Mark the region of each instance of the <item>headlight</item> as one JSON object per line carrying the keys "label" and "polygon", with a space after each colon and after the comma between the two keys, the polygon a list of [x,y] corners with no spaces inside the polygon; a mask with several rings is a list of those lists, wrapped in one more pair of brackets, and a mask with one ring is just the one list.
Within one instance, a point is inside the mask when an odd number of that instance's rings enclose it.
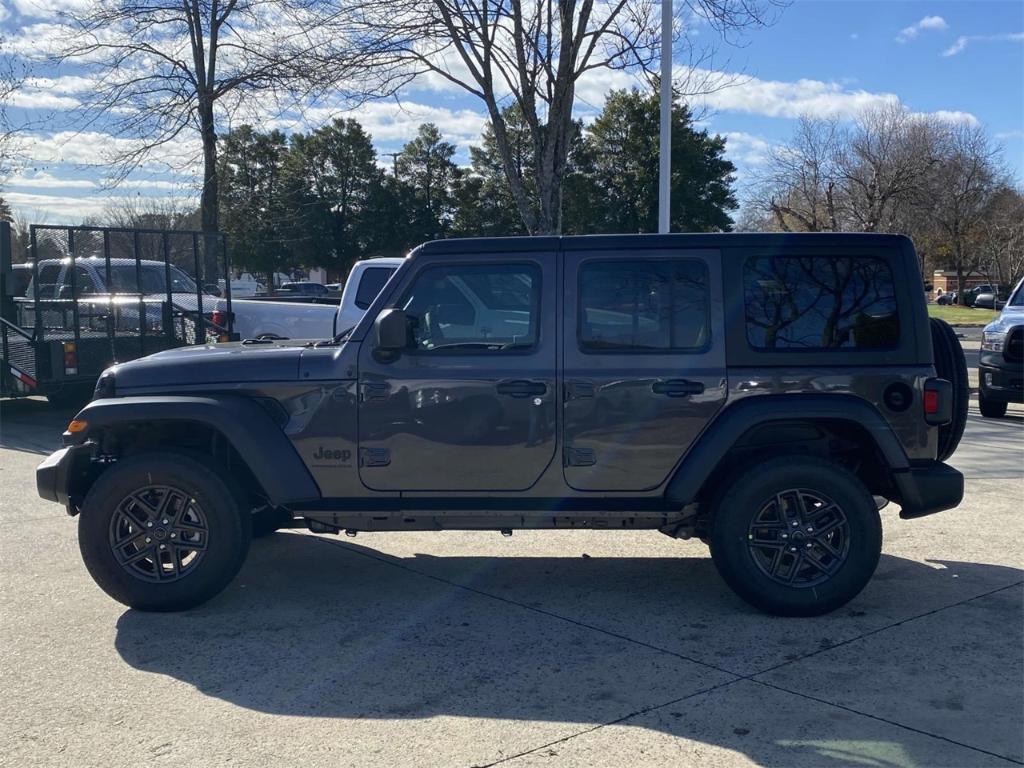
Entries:
{"label": "headlight", "polygon": [[97,382],[92,399],[110,398],[115,396],[115,374],[112,369],[108,369],[101,374]]}
{"label": "headlight", "polygon": [[981,346],[982,351],[995,352],[1003,352],[1006,336],[1006,332],[984,331]]}

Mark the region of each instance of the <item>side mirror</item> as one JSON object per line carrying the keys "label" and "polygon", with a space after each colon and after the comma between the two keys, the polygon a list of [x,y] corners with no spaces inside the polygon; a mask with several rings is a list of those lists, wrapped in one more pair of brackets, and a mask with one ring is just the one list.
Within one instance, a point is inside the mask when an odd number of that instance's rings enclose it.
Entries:
{"label": "side mirror", "polygon": [[377,350],[391,352],[397,352],[407,347],[408,343],[408,322],[406,313],[399,309],[385,309],[378,316],[374,325]]}

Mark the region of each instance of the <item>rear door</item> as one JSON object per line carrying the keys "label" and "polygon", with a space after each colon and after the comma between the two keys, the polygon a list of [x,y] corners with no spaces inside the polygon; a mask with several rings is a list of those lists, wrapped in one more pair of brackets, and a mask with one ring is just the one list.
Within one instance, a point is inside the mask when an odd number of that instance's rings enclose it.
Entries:
{"label": "rear door", "polygon": [[640,491],[653,489],[662,483],[699,433],[726,401],[726,381],[719,251],[666,249],[653,251],[566,252],[563,353],[565,382],[563,387],[564,475],[568,486],[585,491]]}

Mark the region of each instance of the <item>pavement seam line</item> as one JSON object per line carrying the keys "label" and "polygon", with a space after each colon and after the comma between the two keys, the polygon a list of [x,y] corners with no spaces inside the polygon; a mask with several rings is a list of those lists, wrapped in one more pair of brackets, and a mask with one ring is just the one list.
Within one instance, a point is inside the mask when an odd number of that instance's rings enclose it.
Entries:
{"label": "pavement seam line", "polygon": [[598,724],[513,755],[507,756],[493,762],[474,766],[472,768],[487,768],[511,761],[553,746],[564,743],[576,738],[596,731],[606,727],[618,724],[635,717],[641,716],[659,709],[677,704],[700,695],[710,693],[742,681],[743,677],[731,680],[710,686],[664,703],[649,706],[625,715],[608,722]]}
{"label": "pavement seam line", "polygon": [[912,726],[875,715],[844,705],[767,682],[758,680],[750,680],[750,682],[769,688],[832,707],[860,716],[936,739],[967,749],[998,758],[1017,765],[1024,765],[1024,762],[1015,759],[986,749],[968,744]]}
{"label": "pavement seam line", "polygon": [[840,641],[830,646],[809,652],[795,659],[788,660],[746,676],[747,679],[772,672],[789,665],[803,661],[874,635],[936,614],[1000,592],[1024,585],[1024,579],[992,590],[987,592],[969,597],[951,604],[935,608],[930,610],[863,633],[855,637]]}

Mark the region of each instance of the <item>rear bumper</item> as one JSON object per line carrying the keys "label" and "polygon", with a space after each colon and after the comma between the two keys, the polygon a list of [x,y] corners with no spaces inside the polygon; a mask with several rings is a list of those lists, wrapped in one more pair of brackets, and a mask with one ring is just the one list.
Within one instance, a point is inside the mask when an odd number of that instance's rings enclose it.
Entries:
{"label": "rear bumper", "polygon": [[81,486],[78,481],[83,480],[88,469],[92,447],[88,444],[63,448],[50,455],[37,467],[36,474],[37,492],[41,498],[63,504],[71,516],[78,512],[74,489]]}
{"label": "rear bumper", "polygon": [[901,506],[900,517],[904,519],[916,518],[953,508],[959,505],[963,497],[964,489],[964,479],[962,473],[946,464],[939,462],[935,462],[926,466],[912,467],[908,471],[895,473],[895,478],[900,497],[897,501]]}

